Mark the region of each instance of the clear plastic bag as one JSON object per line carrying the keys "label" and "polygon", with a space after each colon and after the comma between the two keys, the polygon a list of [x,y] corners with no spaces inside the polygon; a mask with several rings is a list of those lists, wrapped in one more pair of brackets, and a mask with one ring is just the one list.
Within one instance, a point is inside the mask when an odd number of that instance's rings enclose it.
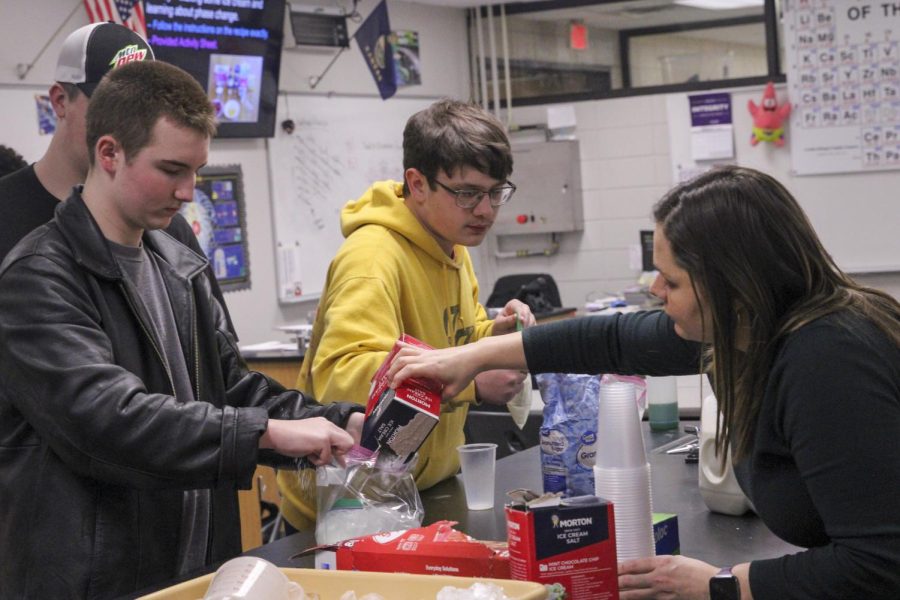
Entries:
{"label": "clear plastic bag", "polygon": [[320,544],[332,544],[348,539],[385,531],[399,531],[421,526],[424,515],[424,508],[412,474],[417,456],[405,463],[397,457],[384,452],[373,454],[361,448],[356,448],[347,456],[346,467],[331,465],[317,468],[317,510],[316,541]]}
{"label": "clear plastic bag", "polygon": [[540,432],[541,459],[544,492],[561,492],[566,496],[593,494],[593,471],[596,439],[599,389],[601,384],[600,376],[556,373],[544,373],[536,376],[544,404],[543,423]]}

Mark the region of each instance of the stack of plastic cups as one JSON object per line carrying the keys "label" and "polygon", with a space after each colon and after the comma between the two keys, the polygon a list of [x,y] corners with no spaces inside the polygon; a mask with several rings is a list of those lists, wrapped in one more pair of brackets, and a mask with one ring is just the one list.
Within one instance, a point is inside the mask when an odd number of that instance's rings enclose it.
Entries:
{"label": "stack of plastic cups", "polygon": [[596,495],[613,502],[615,519],[617,555],[619,561],[654,556],[655,550],[652,527],[651,482],[650,466],[646,459],[635,398],[635,390],[632,383],[614,383],[601,386],[594,473]]}

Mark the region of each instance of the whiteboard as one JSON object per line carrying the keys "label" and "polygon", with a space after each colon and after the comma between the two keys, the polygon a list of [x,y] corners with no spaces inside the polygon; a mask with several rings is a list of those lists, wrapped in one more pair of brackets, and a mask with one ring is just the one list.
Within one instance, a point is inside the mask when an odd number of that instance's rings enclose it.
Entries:
{"label": "whiteboard", "polygon": [[[803,207],[826,249],[833,257],[840,268],[850,273],[889,272],[900,271],[900,171],[885,171],[810,175],[798,175],[791,167],[790,146],[792,142],[792,128],[786,130],[786,145],[780,148],[768,143],[750,146],[752,120],[747,108],[748,100],[761,101],[763,85],[752,89],[731,90],[736,153],[735,164],[759,170],[771,175],[787,187]],[[677,170],[711,166],[711,163],[696,164],[690,157],[690,123],[688,94],[671,94],[666,97],[673,179],[677,181]],[[785,86],[775,86],[779,102],[786,97]]]}
{"label": "whiteboard", "polygon": [[[323,290],[328,267],[343,240],[340,228],[340,210],[348,201],[357,199],[376,181],[387,179],[402,181],[402,133],[409,116],[433,103],[432,99],[393,98],[386,101],[370,97],[342,97],[283,95],[279,97],[276,135],[268,141],[269,163],[272,190],[274,235],[276,248],[278,298],[281,303],[298,302],[317,298]],[[290,118],[295,126],[293,133],[286,133],[279,124]]]}

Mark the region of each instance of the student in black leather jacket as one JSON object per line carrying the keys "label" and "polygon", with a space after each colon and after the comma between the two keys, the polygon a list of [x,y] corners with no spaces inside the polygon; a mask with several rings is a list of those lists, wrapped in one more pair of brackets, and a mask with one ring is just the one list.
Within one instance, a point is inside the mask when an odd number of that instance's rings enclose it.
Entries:
{"label": "student in black leather jacket", "polygon": [[245,368],[220,306],[212,296],[205,260],[163,232],[181,203],[191,201],[195,172],[206,162],[215,114],[199,84],[178,68],[159,62],[135,62],[112,71],[95,91],[88,112],[88,142],[93,161],[84,187],[58,207],[54,220],[30,233],[12,250],[0,268],[0,596],[7,598],[115,597],[231,557],[241,552],[236,489],[249,488],[256,462],[287,462],[301,456],[319,465],[341,457],[358,437],[362,421],[361,406],[337,403],[326,406]]}

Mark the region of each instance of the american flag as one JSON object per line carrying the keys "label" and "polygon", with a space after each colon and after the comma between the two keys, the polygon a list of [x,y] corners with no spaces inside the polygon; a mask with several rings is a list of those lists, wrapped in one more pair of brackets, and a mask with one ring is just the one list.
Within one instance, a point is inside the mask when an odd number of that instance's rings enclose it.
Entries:
{"label": "american flag", "polygon": [[146,39],[147,35],[144,11],[141,0],[83,0],[90,23],[112,21],[125,26],[139,34]]}

